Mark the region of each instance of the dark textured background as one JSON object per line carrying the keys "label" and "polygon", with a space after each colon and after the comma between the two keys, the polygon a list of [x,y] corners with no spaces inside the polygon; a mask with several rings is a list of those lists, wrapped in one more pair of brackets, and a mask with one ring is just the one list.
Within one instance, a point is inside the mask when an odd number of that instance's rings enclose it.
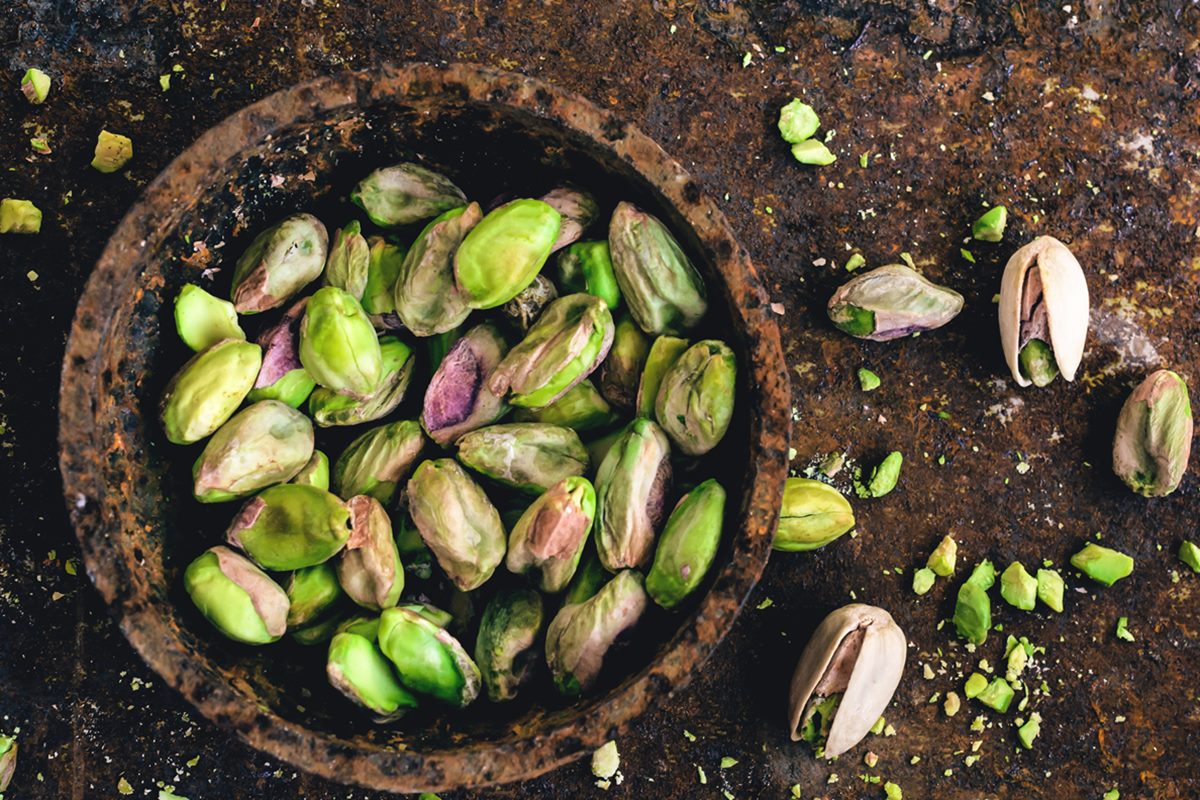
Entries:
{"label": "dark textured background", "polygon": [[[9,494],[0,519],[0,731],[20,730],[21,760],[9,798],[117,798],[122,777],[141,798],[168,784],[189,798],[370,797],[265,759],[196,716],[135,657],[75,564],[77,550],[60,497],[55,447],[59,359],[76,298],[108,235],[142,186],[202,131],[234,110],[296,80],[385,60],[466,60],[536,75],[613,109],[662,143],[718,199],[777,300],[793,380],[798,470],[835,448],[868,466],[894,448],[908,459],[898,490],[882,500],[856,502],[860,533],[814,555],[777,555],[735,629],[702,676],[620,740],[625,781],[606,795],[635,798],[782,798],[798,782],[805,797],[883,797],[862,775],[896,781],[910,798],[1096,797],[1117,786],[1124,797],[1200,797],[1200,579],[1173,558],[1181,538],[1196,538],[1200,488],[1195,464],[1178,494],[1152,503],[1134,498],[1110,474],[1107,450],[1116,413],[1130,386],[1158,364],[1200,379],[1200,193],[1200,8],[1194,3],[891,2],[669,3],[298,3],[0,0],[0,195],[33,199],[46,213],[40,237],[0,237],[0,477]],[[919,601],[908,588],[912,570],[947,530],[960,540],[960,562],[1064,562],[1093,532],[1137,558],[1135,576],[1105,591],[1068,570],[1068,608],[1064,615],[996,608],[997,623],[1048,648],[1033,674],[1050,692],[1032,699],[1045,720],[1033,752],[1019,752],[1009,715],[987,714],[983,732],[971,732],[974,702],[949,720],[929,696],[957,688],[980,657],[1001,663],[999,635],[970,655],[938,623],[952,612],[953,585],[943,581]],[[820,615],[854,597],[889,608],[912,641],[907,673],[888,716],[898,735],[871,739],[830,767],[788,741],[783,726],[787,680],[804,640]],[[991,304],[1003,263],[1016,245],[1044,232],[1068,241],[1088,272],[1094,325],[1080,380],[1019,393],[1004,373]],[[927,275],[962,290],[968,309],[944,331],[901,342],[864,345],[830,331],[820,311],[852,248],[878,266],[908,251]],[[839,161],[820,170],[795,164],[774,130],[776,108],[795,94],[817,107]],[[553,798],[602,795],[583,761],[529,784],[456,796]],[[126,171],[105,177],[86,166],[102,126],[133,137],[135,157]],[[1013,217],[1003,244],[968,244],[974,265],[958,254],[972,218],[993,202],[1007,202]],[[16,87],[25,68],[36,64],[55,79],[47,105],[29,107]],[[881,375],[884,386],[869,396],[859,392],[854,371],[865,364]],[[1112,630],[1127,615],[1137,641],[1118,641]],[[29,137],[48,137],[53,154],[33,156]],[[880,756],[874,770],[861,763],[868,747]],[[157,79],[179,64],[166,93]]]}

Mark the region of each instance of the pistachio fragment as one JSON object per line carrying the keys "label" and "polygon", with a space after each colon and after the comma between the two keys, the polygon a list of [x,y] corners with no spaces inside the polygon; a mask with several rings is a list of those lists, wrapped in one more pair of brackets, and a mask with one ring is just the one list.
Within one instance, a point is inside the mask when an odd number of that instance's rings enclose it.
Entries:
{"label": "pistachio fragment", "polygon": [[896,450],[887,455],[881,463],[873,469],[869,482],[866,488],[868,497],[881,497],[886,495],[894,489],[898,481],[903,461],[903,455]]}
{"label": "pistachio fragment", "polygon": [[350,599],[360,606],[374,610],[393,607],[397,604],[404,586],[404,572],[393,535],[390,518],[378,500],[366,495],[356,495],[347,501],[351,522],[351,534],[337,560],[336,569],[338,581]]}
{"label": "pistachio fragment", "polygon": [[805,647],[792,679],[789,697],[789,725],[792,741],[801,740],[801,728],[809,723],[820,704],[840,693],[840,701],[833,712],[822,754],[827,759],[841,755],[863,739],[886,708],[900,681],[905,663],[907,645],[904,633],[886,610],[868,605],[851,604],[833,612],[822,621]]}
{"label": "pistachio fragment", "polygon": [[454,272],[456,281],[471,308],[483,309],[501,306],[527,287],[542,268],[560,235],[562,216],[554,207],[540,200],[516,199],[490,211],[463,239],[454,256]]}
{"label": "pistachio fragment", "polygon": [[799,143],[811,138],[816,132],[820,125],[819,117],[811,106],[805,103],[798,98],[794,98],[780,109],[777,126],[782,139],[791,144]]}
{"label": "pistachio fragment", "polygon": [[474,653],[489,699],[495,703],[514,699],[521,684],[527,680],[536,661],[535,643],[542,628],[544,617],[542,600],[538,592],[527,589],[501,591],[489,602],[482,615]]}
{"label": "pistachio fragment", "polygon": [[321,274],[327,255],[328,235],[324,226],[314,215],[299,213],[288,217],[258,234],[237,261],[233,276],[232,300],[238,312],[244,314],[254,314],[281,306]]}
{"label": "pistachio fragment", "polygon": [[353,220],[344,227],[336,231],[329,247],[324,269],[324,285],[336,287],[345,291],[357,300],[362,301],[366,288],[370,266],[370,247],[361,233],[361,225],[357,220]]}
{"label": "pistachio fragment", "polygon": [[382,376],[376,390],[364,400],[335,392],[324,387],[317,387],[309,397],[308,410],[318,425],[323,427],[355,425],[380,419],[392,413],[404,399],[413,375],[415,358],[412,350],[407,344],[393,336],[379,336]]}
{"label": "pistachio fragment", "polygon": [[648,594],[660,606],[667,609],[676,608],[700,586],[711,568],[720,544],[725,511],[726,491],[714,478],[702,482],[681,498],[670,516],[658,541],[652,566],[646,576],[645,587]]}
{"label": "pistachio fragment", "polygon": [[7,790],[10,784],[17,765],[18,745],[15,737],[0,735],[0,792]]}
{"label": "pistachio fragment", "polygon": [[947,534],[928,557],[926,566],[940,577],[948,577],[954,573],[957,559],[957,544],[951,535]]}
{"label": "pistachio fragment", "polygon": [[791,146],[791,154],[798,162],[809,165],[824,166],[834,163],[837,159],[824,142],[816,139],[808,139],[801,142],[796,143]]}
{"label": "pistachio fragment", "polygon": [[773,549],[792,552],[813,550],[827,545],[852,529],[856,523],[852,508],[844,496],[834,488],[821,481],[796,477],[786,478],[779,525],[773,539]]}
{"label": "pistachio fragment", "polygon": [[1110,586],[1131,574],[1134,567],[1134,560],[1124,553],[1089,542],[1082,550],[1072,556],[1070,560],[1071,565],[1098,582],[1106,586]]}
{"label": "pistachio fragment", "polygon": [[551,281],[539,273],[529,285],[501,307],[501,311],[516,327],[522,333],[527,333],[546,307],[558,297],[557,289]]}
{"label": "pistachio fragment", "polygon": [[1057,613],[1062,613],[1065,585],[1061,576],[1057,571],[1039,568],[1036,576],[1037,592],[1037,598]]}
{"label": "pistachio fragment", "polygon": [[43,214],[41,210],[32,202],[28,200],[12,198],[5,198],[0,201],[0,234],[36,234],[40,232]]}
{"label": "pistachio fragment", "polygon": [[482,678],[478,667],[455,638],[444,629],[411,610],[403,608],[389,608],[382,613],[378,631],[379,647],[393,664],[402,684],[411,691],[430,696],[449,705],[460,708],[470,704],[478,695]]}
{"label": "pistachio fragment", "polygon": [[218,546],[209,549],[188,566],[184,575],[185,589],[200,612],[223,634],[233,640],[248,644],[264,644],[276,641],[284,635],[289,607],[288,595],[270,577],[244,557],[226,547]]}
{"label": "pistachio fragment", "polygon": [[245,340],[246,336],[240,327],[233,304],[213,296],[197,285],[187,283],[176,297],[174,305],[174,319],[180,339],[192,350],[198,352],[224,339],[236,339]]}
{"label": "pistachio fragment", "polygon": [[600,562],[613,573],[626,567],[641,568],[652,558],[655,534],[664,518],[666,497],[670,487],[671,469],[669,441],[659,426],[651,421],[640,418],[631,423],[612,446],[599,467],[596,480],[597,508],[595,523],[595,539]]}
{"label": "pistachio fragment", "polygon": [[176,444],[191,444],[209,436],[232,416],[252,388],[262,362],[262,351],[258,345],[234,339],[226,339],[193,356],[168,383],[162,399],[160,418],[168,440]]}
{"label": "pistachio fragment", "polygon": [[599,217],[599,206],[594,196],[584,191],[565,187],[555,189],[543,196],[540,200],[558,211],[561,217],[561,226],[559,234],[552,247],[551,252],[557,251],[579,240],[582,235]]}
{"label": "pistachio fragment", "polygon": [[991,627],[991,603],[987,591],[994,581],[994,571],[990,561],[984,560],[958,590],[953,620],[958,634],[973,644],[980,645],[985,642]]}
{"label": "pistachio fragment", "polygon": [[395,313],[410,331],[417,336],[430,336],[446,332],[460,326],[470,313],[466,298],[454,281],[454,257],[467,235],[482,220],[482,212],[477,202],[446,211],[427,224],[404,257],[393,291]]}
{"label": "pistachio fragment", "polygon": [[283,484],[268,488],[247,502],[231,524],[226,534],[229,544],[240,548],[259,565],[270,570],[289,571],[322,563],[335,555],[342,549],[350,535],[350,515],[348,509],[336,496],[315,487],[296,484]]}
{"label": "pistachio fragment", "polygon": [[386,504],[391,502],[397,490],[412,470],[424,446],[424,438],[417,421],[406,420],[375,427],[356,438],[346,449],[336,462],[333,472],[333,487],[337,495],[348,498],[357,495],[368,495]]}
{"label": "pistachio fragment", "polygon": [[653,418],[659,389],[665,376],[688,348],[691,343],[686,339],[670,336],[659,336],[652,343],[644,361],[643,371],[638,384],[635,410],[637,415]]}
{"label": "pistachio fragment", "polygon": [[289,603],[287,618],[287,627],[291,629],[307,627],[317,621],[344,597],[336,572],[329,562],[299,569],[292,573],[285,587]]}
{"label": "pistachio fragment", "polygon": [[1148,376],[1125,401],[1118,419],[1113,446],[1113,470],[1135,492],[1147,497],[1162,497],[1170,494],[1178,488],[1186,472],[1190,454],[1194,428],[1188,387],[1180,375],[1161,368]]}
{"label": "pistachio fragment", "polygon": [[886,341],[942,327],[958,315],[965,303],[962,295],[946,287],[934,284],[911,268],[901,264],[890,264],[859,274],[840,287],[829,300],[827,309],[830,320],[841,330],[855,337],[877,341]]}
{"label": "pistachio fragment", "polygon": [[312,425],[308,418],[285,404],[274,400],[263,400],[240,411],[216,431],[192,467],[194,496],[202,503],[224,502],[246,496],[268,486],[290,480],[312,457],[314,440]]}
{"label": "pistachio fragment", "polygon": [[404,162],[392,166],[375,170],[360,181],[350,193],[351,202],[363,209],[373,223],[382,227],[397,227],[434,217],[444,212],[467,204],[465,194],[447,178],[418,164]]}
{"label": "pistachio fragment", "polygon": [[1181,543],[1177,556],[1180,561],[1192,569],[1196,573],[1200,574],[1200,547],[1187,539]]}
{"label": "pistachio fragment", "polygon": [[132,141],[129,137],[102,130],[98,137],[91,166],[98,171],[106,174],[116,172],[126,165],[133,155]]}
{"label": "pistachio fragment", "polygon": [[592,529],[595,512],[595,492],[587,478],[572,476],[564,479],[552,486],[523,512],[509,534],[506,567],[515,574],[536,573],[538,587],[543,591],[552,594],[564,590],[575,573]]}
{"label": "pistachio fragment", "polygon": [[723,341],[710,339],[697,342],[687,349],[664,375],[655,402],[655,416],[663,430],[683,453],[694,456],[702,455],[713,449],[723,438],[732,419],[736,392],[737,368],[735,354]]}
{"label": "pistachio fragment", "polygon": [[586,379],[571,388],[557,400],[541,409],[518,408],[514,418],[518,422],[537,422],[567,427],[581,433],[607,427],[618,419],[617,415],[592,382]]}
{"label": "pistachio fragment", "polygon": [[315,381],[325,388],[360,399],[368,399],[379,387],[383,371],[380,344],[373,327],[358,301],[341,289],[328,285],[318,290],[308,301],[299,332],[299,360]]}
{"label": "pistachio fragment", "polygon": [[355,703],[375,713],[379,722],[395,720],[419,705],[418,699],[401,684],[393,666],[372,639],[350,632],[335,634],[331,642],[327,657],[326,673],[331,685]]}
{"label": "pistachio fragment", "polygon": [[311,395],[316,383],[300,362],[298,352],[300,325],[309,299],[304,298],[293,305],[283,316],[277,324],[265,330],[258,339],[258,343],[263,350],[263,362],[248,399],[253,402],[270,399],[281,401],[292,407],[298,407]]}
{"label": "pistachio fragment", "polygon": [[463,434],[495,422],[505,414],[509,406],[489,387],[489,379],[507,351],[507,343],[497,328],[487,322],[473,328],[453,344],[434,372],[424,397],[421,424],[430,437],[444,447]]}
{"label": "pistachio fragment", "polygon": [[1006,207],[1001,204],[990,209],[978,218],[972,225],[972,237],[977,240],[989,242],[997,242],[1001,241],[1007,222],[1008,211]]}
{"label": "pistachio fragment", "polygon": [[612,347],[600,367],[598,384],[600,392],[613,406],[623,410],[632,409],[636,403],[638,387],[651,342],[631,318],[624,317],[616,323]]}
{"label": "pistachio fragment", "polygon": [[1038,583],[1036,579],[1028,573],[1020,562],[1013,562],[1002,574],[1000,580],[1000,589],[1001,595],[1006,602],[1022,610],[1029,611],[1033,610],[1036,604]]}
{"label": "pistachio fragment", "polygon": [[[22,93],[30,104],[38,105],[44,103],[48,95],[51,84],[51,77],[39,68],[29,68],[22,77],[21,84]],[[0,786],[1,792],[4,786]]]}
{"label": "pistachio fragment", "polygon": [[[1028,386],[1036,381],[1042,385],[1053,379],[1052,371],[1058,370],[1068,382],[1073,380],[1082,357],[1089,321],[1089,298],[1086,278],[1079,263],[1065,245],[1053,237],[1041,236],[1016,251],[1007,263],[1002,278],[998,312],[1002,348],[1014,380],[1021,386]],[[1051,351],[1049,359],[1043,351],[1047,346]],[[1034,348],[1025,355],[1025,349],[1032,344]]]}
{"label": "pistachio fragment", "polygon": [[587,691],[594,685],[601,671],[605,656],[617,638],[637,623],[646,607],[647,599],[642,577],[633,570],[621,570],[590,599],[578,604],[563,606],[549,625],[546,636],[546,659],[556,686],[564,695],[575,696]]}
{"label": "pistachio fragment", "polygon": [[542,423],[510,423],[481,428],[464,435],[457,441],[459,461],[472,470],[512,488],[531,493],[541,493],[565,478],[582,475],[587,471],[589,463],[588,454],[577,434],[569,428]]}
{"label": "pistachio fragment", "polygon": [[609,243],[604,240],[573,243],[560,252],[556,261],[558,285],[565,293],[587,293],[601,298],[612,312],[619,306],[621,297],[611,258]]}
{"label": "pistachio fragment", "polygon": [[933,586],[936,580],[936,575],[932,569],[926,567],[915,570],[913,574],[912,586],[914,593],[920,596],[926,594]]}
{"label": "pistachio fragment", "polygon": [[1002,677],[996,677],[977,695],[975,699],[987,706],[1001,713],[1006,713],[1015,695],[1014,691],[1010,684]]}

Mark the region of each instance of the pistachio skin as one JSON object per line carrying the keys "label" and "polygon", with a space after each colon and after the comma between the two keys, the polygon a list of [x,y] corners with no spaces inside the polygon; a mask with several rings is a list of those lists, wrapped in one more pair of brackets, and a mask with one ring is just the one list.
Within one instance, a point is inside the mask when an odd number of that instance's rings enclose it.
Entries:
{"label": "pistachio skin", "polygon": [[283,402],[296,409],[311,395],[316,383],[300,362],[298,348],[301,324],[308,299],[304,298],[294,304],[283,316],[277,324],[265,330],[257,340],[263,352],[262,364],[252,389],[247,398],[252,402],[271,399]]}
{"label": "pistachio skin", "polygon": [[263,400],[240,411],[218,429],[209,441],[193,466],[193,494],[202,503],[224,502],[246,496],[273,484],[286,482],[302,469],[312,456],[314,443],[312,424],[305,416],[284,403],[273,400]]}
{"label": "pistachio skin", "polygon": [[543,275],[539,273],[529,285],[501,307],[502,314],[522,333],[526,333],[538,319],[545,308],[558,297],[558,291],[552,282]]}
{"label": "pistachio skin", "polygon": [[670,442],[657,424],[645,419],[636,419],[625,431],[608,452],[599,468],[596,479],[597,509],[595,523],[595,540],[600,561],[611,573],[626,568],[639,568],[648,563],[653,555],[654,537],[665,516],[665,500],[671,481]]}
{"label": "pistachio skin", "polygon": [[260,645],[277,641],[286,631],[289,603],[287,594],[270,577],[244,557],[222,545],[208,550],[189,565],[184,573],[184,587],[199,611],[226,637],[245,644]]}
{"label": "pistachio skin", "polygon": [[368,495],[386,504],[390,503],[399,487],[411,472],[422,452],[425,441],[417,421],[404,420],[373,428],[356,438],[346,449],[336,462],[333,472],[333,485],[335,493],[342,498],[363,494]]}
{"label": "pistachio skin", "polygon": [[363,210],[374,224],[386,228],[402,226],[436,216],[444,212],[467,204],[466,195],[445,176],[412,162],[403,162],[395,165],[375,170],[358,183],[350,194],[351,201]]}
{"label": "pistachio skin", "polygon": [[508,405],[489,388],[488,379],[508,351],[508,344],[496,326],[486,323],[474,327],[452,345],[437,367],[426,390],[421,417],[422,427],[433,440],[444,447],[465,433],[498,421],[508,411]]}
{"label": "pistachio skin", "polygon": [[591,532],[595,513],[595,490],[586,478],[576,476],[566,478],[548,489],[523,512],[509,534],[506,568],[514,574],[536,573],[537,586],[544,592],[554,594],[564,590],[575,573]]}
{"label": "pistachio skin", "polygon": [[382,612],[378,632],[379,647],[394,665],[402,684],[410,690],[422,695],[427,695],[454,707],[463,708],[475,700],[481,688],[481,676],[478,667],[455,638],[442,628],[411,610],[402,608],[391,608]]}
{"label": "pistachio skin", "polygon": [[224,339],[236,339],[245,340],[246,336],[240,327],[233,304],[214,296],[195,284],[186,284],[180,291],[174,302],[174,319],[180,339],[193,351],[199,352]]}
{"label": "pistachio skin", "polygon": [[651,342],[631,318],[625,316],[615,324],[613,344],[606,358],[600,367],[598,384],[601,394],[614,406],[622,410],[631,410],[636,403],[638,387]]}
{"label": "pistachio skin", "polygon": [[556,425],[570,428],[580,433],[606,428],[618,420],[618,416],[590,380],[585,379],[571,388],[556,401],[541,409],[518,409],[513,418],[518,422],[536,422]]}
{"label": "pistachio skin", "polygon": [[576,696],[593,688],[602,668],[604,657],[618,636],[635,625],[645,611],[648,601],[641,575],[631,569],[619,572],[591,598],[579,604],[563,606],[548,626],[546,637],[546,659],[556,686],[563,695]]}
{"label": "pistachio skin", "polygon": [[394,311],[408,330],[420,337],[436,335],[460,326],[470,313],[466,297],[454,281],[454,257],[468,233],[481,222],[482,212],[477,202],[445,212],[426,225],[404,258],[393,291]]}
{"label": "pistachio skin", "polygon": [[638,384],[635,410],[638,416],[655,419],[655,407],[659,389],[666,374],[690,346],[690,342],[686,339],[670,336],[659,336],[652,343],[646,356],[642,373]]}
{"label": "pistachio skin", "polygon": [[239,548],[263,568],[278,571],[288,571],[316,565],[333,557],[343,548],[350,535],[350,515],[348,509],[336,496],[315,487],[295,484],[283,484],[268,488],[246,503],[231,524],[226,535],[229,544]]}
{"label": "pistachio skin", "polygon": [[458,441],[458,460],[472,470],[512,488],[529,493],[540,494],[565,478],[583,475],[589,467],[588,453],[577,434],[569,428],[542,423],[508,423],[481,428],[464,435]]}
{"label": "pistachio skin", "polygon": [[721,541],[726,499],[726,491],[717,481],[710,479],[699,484],[681,499],[671,514],[658,541],[652,566],[646,576],[645,587],[648,594],[661,607],[669,610],[677,607],[699,588],[711,568]]}
{"label": "pistachio skin", "polygon": [[535,645],[544,623],[543,599],[535,590],[519,589],[499,592],[488,604],[481,618],[474,654],[489,699],[493,702],[503,702],[513,699],[517,695],[519,687],[528,679],[537,656]]}
{"label": "pistachio skin", "polygon": [[168,383],[161,402],[160,418],[168,440],[176,444],[192,444],[212,434],[233,415],[252,388],[262,362],[262,352],[258,345],[234,339],[226,339],[193,356]]}
{"label": "pistachio skin", "polygon": [[345,595],[340,586],[336,572],[331,563],[328,562],[297,570],[288,579],[285,589],[290,604],[287,619],[287,628],[292,629],[306,627],[316,622],[323,615],[337,604]]}
{"label": "pistachio skin", "polygon": [[1182,377],[1170,370],[1160,369],[1151,374],[1139,384],[1124,403],[1118,419],[1113,444],[1113,468],[1116,475],[1135,492],[1146,497],[1161,497],[1169,495],[1178,488],[1187,470],[1194,431],[1194,424],[1188,388]]}
{"label": "pistachio skin", "polygon": [[587,192],[567,187],[561,187],[553,190],[539,199],[557,211],[562,219],[559,233],[550,251],[557,251],[578,241],[584,233],[599,217],[599,206],[594,196]]}
{"label": "pistachio skin", "polygon": [[361,399],[367,399],[378,389],[383,371],[380,344],[368,317],[357,300],[341,289],[329,286],[320,289],[309,299],[300,328],[299,360],[315,381],[327,389]]}
{"label": "pistachio skin", "polygon": [[736,357],[728,345],[718,340],[702,340],[689,347],[664,375],[655,403],[655,415],[659,424],[679,450],[688,455],[696,456],[705,454],[714,448],[724,436],[732,419],[736,391],[737,373]]}
{"label": "pistachio skin", "polygon": [[609,244],[605,239],[599,241],[577,242],[570,245],[560,252],[556,260],[558,286],[566,293],[587,293],[601,298],[612,312],[616,310],[622,300],[612,262]]}
{"label": "pistachio skin", "polygon": [[332,638],[327,657],[326,673],[331,685],[353,702],[373,712],[379,722],[393,721],[419,705],[419,700],[400,683],[393,666],[372,639],[354,633],[342,632]]}
{"label": "pistachio skin", "polygon": [[344,227],[336,231],[329,247],[324,270],[324,285],[336,287],[345,291],[357,300],[362,301],[366,287],[370,264],[370,247],[361,233],[361,225],[357,220],[353,220]]}
{"label": "pistachio skin", "polygon": [[321,387],[316,388],[309,397],[308,410],[319,427],[328,427],[356,425],[380,419],[392,413],[402,402],[412,381],[415,359],[412,349],[404,342],[392,336],[379,336],[382,374],[379,385],[371,395],[363,399],[356,398]]}
{"label": "pistachio skin", "polygon": [[906,265],[890,264],[857,275],[837,289],[828,302],[827,310],[830,320],[842,331],[856,337],[876,341],[886,341],[943,327],[961,312],[964,302],[963,296],[947,287],[934,284]]}
{"label": "pistachio skin", "polygon": [[824,547],[854,528],[855,522],[853,510],[846,498],[832,486],[820,481],[790,476],[786,481],[779,525],[773,540],[773,549],[790,552],[802,552]]}
{"label": "pistachio skin", "polygon": [[456,281],[471,308],[480,309],[494,308],[507,302],[528,286],[541,269],[560,235],[562,216],[553,206],[539,200],[518,198],[491,211],[466,235],[454,256],[454,272]]}
{"label": "pistachio skin", "polygon": [[305,287],[320,276],[325,264],[328,246],[328,234],[323,224],[311,214],[299,213],[288,217],[260,233],[236,262],[233,277],[232,300],[239,314],[255,314],[281,306]]}
{"label": "pistachio skin", "polygon": [[351,534],[344,549],[338,555],[336,565],[337,578],[343,590],[358,606],[377,611],[395,606],[399,601],[404,585],[404,571],[393,535],[391,521],[383,506],[373,497],[359,495],[350,498],[347,503],[351,518]]}

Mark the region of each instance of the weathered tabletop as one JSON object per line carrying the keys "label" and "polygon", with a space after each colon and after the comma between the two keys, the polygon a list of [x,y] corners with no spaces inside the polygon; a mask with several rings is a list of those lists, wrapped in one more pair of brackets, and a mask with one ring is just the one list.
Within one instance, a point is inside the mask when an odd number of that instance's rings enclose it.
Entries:
{"label": "weathered tabletop", "polygon": [[[219,2],[5,0],[0,18],[0,195],[30,198],[47,212],[40,237],[1,237],[0,474],[7,491],[0,524],[0,732],[20,731],[21,760],[10,798],[155,797],[164,784],[193,799],[372,797],[266,759],[197,716],[137,660],[84,577],[60,495],[55,443],[59,360],[77,296],[110,231],[145,183],[202,131],[234,110],[298,79],[384,60],[473,61],[539,76],[618,111],[664,145],[717,198],[779,304],[794,392],[796,469],[835,449],[868,466],[893,448],[907,457],[899,488],[885,499],[856,502],[860,533],[814,555],[776,555],[733,633],[689,688],[636,724],[620,742],[624,782],[607,796],[646,798],[783,798],[798,783],[804,797],[883,797],[879,775],[915,797],[1098,797],[1118,786],[1122,797],[1200,797],[1200,578],[1173,558],[1181,538],[1197,536],[1200,472],[1194,464],[1182,490],[1166,501],[1135,499],[1110,474],[1107,450],[1117,409],[1130,386],[1155,365],[1171,365],[1195,383],[1200,376],[1200,38],[1200,7],[1193,3],[894,2],[861,10],[852,2],[469,3]],[[952,613],[954,584],[942,580],[921,600],[909,588],[912,570],[948,530],[960,541],[960,562],[1062,564],[1093,532],[1138,559],[1134,577],[1105,591],[1068,569],[1068,608],[1062,616],[996,606],[998,623],[1048,648],[1034,674],[1048,691],[1030,699],[1045,721],[1033,751],[1019,751],[1010,714],[987,713],[981,733],[970,727],[983,708],[970,702],[952,719],[929,697],[956,689],[981,658],[1001,662],[1003,633],[969,655],[938,622]],[[831,766],[788,741],[783,724],[787,680],[804,640],[821,615],[853,598],[890,608],[912,642],[907,672],[888,715],[897,735],[873,738]],[[1068,241],[1088,272],[1094,326],[1080,381],[1019,392],[1004,371],[991,305],[1002,264],[1015,246],[1043,232]],[[820,312],[852,249],[877,266],[909,253],[925,274],[966,294],[967,311],[947,329],[903,342],[865,346],[832,331]],[[776,108],[795,94],[817,107],[838,162],[819,170],[796,164],[774,130]],[[525,785],[443,797],[601,797],[583,761]],[[106,177],[86,166],[102,126],[132,136],[135,156],[127,171]],[[1014,217],[1002,244],[962,243],[983,204],[1005,202]],[[16,89],[21,73],[35,64],[55,79],[48,104],[31,108]],[[879,373],[884,385],[865,396],[854,378],[860,365]],[[1117,617],[1128,615],[1135,642],[1114,637]],[[32,136],[46,136],[54,153],[33,155]],[[880,756],[874,770],[862,764],[868,748]]]}

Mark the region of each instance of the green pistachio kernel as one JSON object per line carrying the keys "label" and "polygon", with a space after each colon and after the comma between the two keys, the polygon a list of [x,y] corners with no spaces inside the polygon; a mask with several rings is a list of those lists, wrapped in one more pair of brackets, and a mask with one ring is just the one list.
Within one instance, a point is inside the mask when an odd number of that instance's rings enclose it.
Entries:
{"label": "green pistachio kernel", "polygon": [[41,70],[36,68],[29,68],[22,77],[21,86],[22,92],[29,103],[36,105],[44,103],[48,95],[51,84],[51,77]]}
{"label": "green pistachio kernel", "polygon": [[1008,211],[1006,207],[1001,204],[990,209],[982,215],[972,225],[972,237],[978,240],[989,242],[997,242],[1001,241],[1007,222]]}
{"label": "green pistachio kernel", "polygon": [[1014,562],[1001,574],[1000,585],[1001,595],[1006,602],[1022,610],[1029,611],[1034,609],[1037,597],[1037,580],[1029,574],[1020,562]]}
{"label": "green pistachio kernel", "polygon": [[976,696],[977,700],[999,712],[1006,713],[1016,693],[1004,678],[997,677],[991,681],[985,689]]}
{"label": "green pistachio kernel", "polygon": [[1071,557],[1070,564],[1098,582],[1110,587],[1117,581],[1126,577],[1132,573],[1135,564],[1132,558],[1115,550],[1089,542],[1083,549]]}
{"label": "green pistachio kernel", "polygon": [[778,127],[781,137],[787,142],[793,144],[799,143],[811,138],[816,132],[820,124],[819,117],[812,107],[797,98],[793,98],[790,102],[783,106],[779,111]]}
{"label": "green pistachio kernel", "polygon": [[42,212],[29,200],[10,198],[0,199],[0,234],[6,233],[19,234],[36,234],[40,232],[42,217]]}
{"label": "green pistachio kernel", "polygon": [[194,351],[198,352],[224,339],[246,340],[245,334],[239,326],[236,310],[231,302],[217,298],[200,287],[193,284],[186,284],[177,295],[174,306],[174,317],[177,331],[182,341]]}
{"label": "green pistachio kernel", "polygon": [[809,165],[823,166],[831,164],[838,158],[832,153],[824,143],[814,139],[809,139],[792,145],[791,152],[793,156],[798,162]]}
{"label": "green pistachio kernel", "polygon": [[132,142],[128,137],[103,130],[99,134],[91,166],[102,173],[112,173],[121,169],[132,157],[133,153]]}
{"label": "green pistachio kernel", "polygon": [[1179,560],[1188,566],[1195,572],[1200,574],[1200,548],[1195,543],[1185,540],[1181,545],[1179,549],[1178,556]]}
{"label": "green pistachio kernel", "polygon": [[886,495],[894,489],[899,477],[903,461],[903,455],[896,450],[887,455],[883,461],[873,470],[867,489],[870,497],[878,498]]}
{"label": "green pistachio kernel", "polygon": [[932,553],[928,557],[926,566],[940,577],[947,577],[953,574],[956,565],[957,545],[952,536],[948,534],[941,541]]}
{"label": "green pistachio kernel", "polygon": [[916,570],[913,575],[912,586],[914,592],[918,595],[925,595],[932,587],[936,579],[934,571],[926,567]]}
{"label": "green pistachio kernel", "polygon": [[881,380],[877,374],[865,368],[860,368],[857,373],[862,391],[869,392],[878,388],[881,384]]}
{"label": "green pistachio kernel", "polygon": [[1039,568],[1036,575],[1037,587],[1037,598],[1057,613],[1062,613],[1065,586],[1062,577],[1057,571]]}

